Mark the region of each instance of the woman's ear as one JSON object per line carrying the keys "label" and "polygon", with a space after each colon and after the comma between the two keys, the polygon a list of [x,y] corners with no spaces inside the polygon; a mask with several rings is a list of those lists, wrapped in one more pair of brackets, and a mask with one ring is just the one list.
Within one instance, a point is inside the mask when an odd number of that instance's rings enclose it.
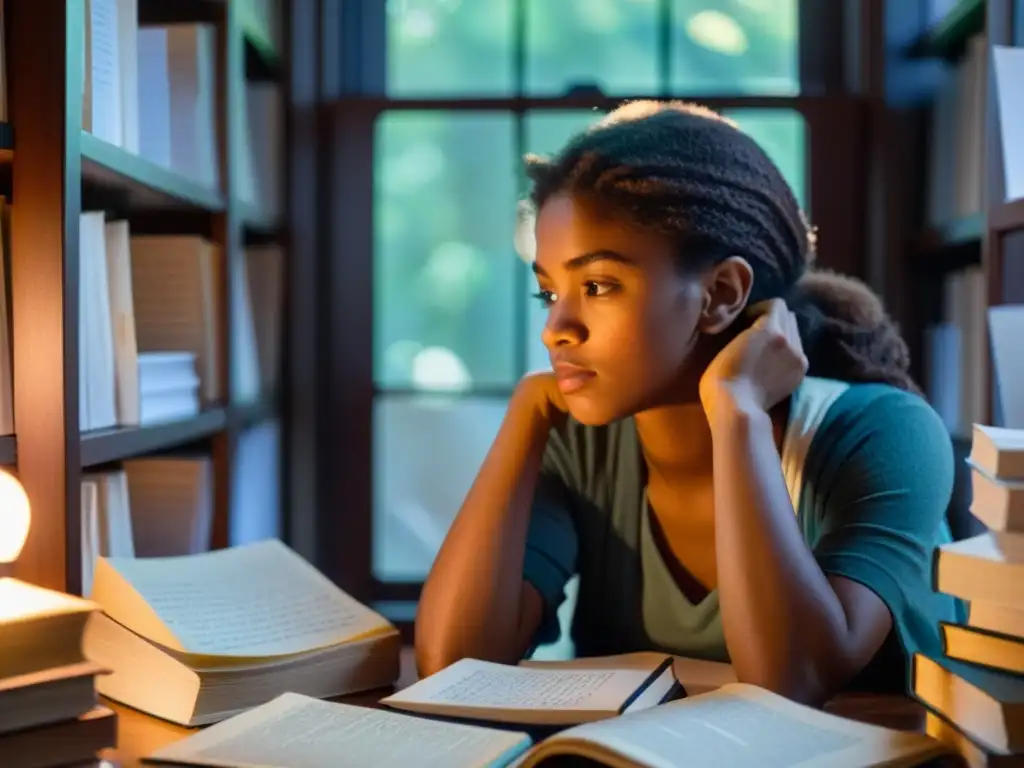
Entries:
{"label": "woman's ear", "polygon": [[741,256],[732,256],[712,268],[705,277],[702,312],[698,327],[700,332],[710,335],[715,335],[729,328],[746,307],[753,284],[753,271],[749,263]]}

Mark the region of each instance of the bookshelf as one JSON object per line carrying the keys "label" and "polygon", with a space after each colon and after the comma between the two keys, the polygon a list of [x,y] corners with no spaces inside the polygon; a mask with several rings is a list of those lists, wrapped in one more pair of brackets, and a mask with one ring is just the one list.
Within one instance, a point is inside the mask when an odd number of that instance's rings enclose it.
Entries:
{"label": "bookshelf", "polygon": [[[943,121],[938,117],[945,87],[958,92],[946,122],[959,135],[945,149],[956,169],[941,171],[934,155],[924,158],[923,223],[911,250],[911,269],[916,295],[917,328],[923,329],[913,356],[925,360],[923,377],[929,397],[950,426],[959,459],[969,452],[970,422],[999,423],[987,335],[987,308],[1003,304],[1024,302],[1024,199],[1005,201],[997,97],[991,72],[991,45],[1024,45],[1017,29],[1024,29],[1024,0],[957,0],[909,49],[909,58],[934,65],[941,75],[924,111],[921,144],[942,146]],[[957,461],[958,487],[950,520],[969,521],[969,482],[962,462]],[[930,333],[944,325],[958,328],[960,350],[951,366],[954,354],[938,350],[943,341]],[[942,207],[945,213],[936,214],[932,194],[947,185],[960,203]],[[959,403],[952,402],[940,391],[948,380],[957,379]],[[976,284],[965,300],[958,290],[966,285],[965,275]],[[978,114],[977,123],[965,129],[963,121]],[[970,101],[972,91],[981,94],[977,101]],[[981,51],[980,64],[970,59]],[[964,144],[962,133],[973,133]],[[964,71],[974,65],[974,74]]]}
{"label": "bookshelf", "polygon": [[[285,60],[245,2],[211,0],[138,0],[138,26],[204,23],[212,25],[216,41],[214,58],[216,147],[219,164],[219,186],[209,186],[83,131],[82,114],[86,3],[61,0],[39,0],[33,3],[5,3],[9,125],[0,128],[0,163],[10,181],[6,193],[12,205],[9,274],[15,435],[0,437],[0,463],[16,471],[32,502],[33,528],[14,572],[22,579],[72,593],[81,593],[81,481],[83,472],[130,459],[179,451],[198,452],[212,457],[214,496],[211,547],[228,544],[230,497],[239,439],[245,430],[282,416],[276,389],[244,402],[232,402],[233,309],[240,296],[231,276],[243,267],[246,244],[259,243],[285,244],[282,223],[242,199],[235,169],[242,160],[236,138],[246,116],[231,105],[248,80],[283,82]],[[217,282],[220,316],[219,369],[225,379],[223,402],[206,403],[196,417],[150,425],[81,431],[79,417],[79,349],[80,213],[89,210],[128,220],[132,234],[194,234],[206,238],[223,253],[224,277]]]}

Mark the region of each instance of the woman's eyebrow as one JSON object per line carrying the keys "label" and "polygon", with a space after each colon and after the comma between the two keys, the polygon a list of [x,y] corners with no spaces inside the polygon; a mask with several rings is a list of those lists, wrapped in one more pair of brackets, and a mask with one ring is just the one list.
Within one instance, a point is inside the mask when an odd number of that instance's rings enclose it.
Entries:
{"label": "woman's eyebrow", "polygon": [[[602,249],[573,257],[564,262],[563,267],[569,271],[579,270],[598,261],[613,261],[634,268],[638,266],[635,260],[619,252]],[[547,274],[534,260],[531,267],[536,275]]]}

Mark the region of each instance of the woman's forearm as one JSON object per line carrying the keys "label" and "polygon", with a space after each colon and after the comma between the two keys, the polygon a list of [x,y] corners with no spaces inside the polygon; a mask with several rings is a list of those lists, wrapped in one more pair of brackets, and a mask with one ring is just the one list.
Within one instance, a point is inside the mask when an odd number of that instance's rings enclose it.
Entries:
{"label": "woman's forearm", "polygon": [[522,386],[515,391],[498,434],[436,558],[420,598],[416,622],[416,655],[421,674],[430,674],[465,656],[512,663],[521,657],[540,620],[540,605],[535,593],[526,599],[522,574],[531,503],[550,426],[543,400],[532,386]]}
{"label": "woman's forearm", "polygon": [[716,547],[718,582],[724,632],[730,656],[739,678],[805,702],[816,702],[828,695],[835,668],[843,666],[842,653],[847,626],[842,605],[802,537],[784,479],[769,415],[763,411],[730,405],[711,416],[713,443]]}

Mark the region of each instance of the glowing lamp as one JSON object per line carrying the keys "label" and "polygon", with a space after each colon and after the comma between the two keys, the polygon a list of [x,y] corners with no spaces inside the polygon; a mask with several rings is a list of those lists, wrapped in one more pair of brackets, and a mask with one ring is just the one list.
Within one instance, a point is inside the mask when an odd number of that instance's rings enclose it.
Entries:
{"label": "glowing lamp", "polygon": [[21,552],[29,532],[31,519],[29,500],[19,480],[8,472],[0,470],[0,563],[12,563],[17,559]]}

